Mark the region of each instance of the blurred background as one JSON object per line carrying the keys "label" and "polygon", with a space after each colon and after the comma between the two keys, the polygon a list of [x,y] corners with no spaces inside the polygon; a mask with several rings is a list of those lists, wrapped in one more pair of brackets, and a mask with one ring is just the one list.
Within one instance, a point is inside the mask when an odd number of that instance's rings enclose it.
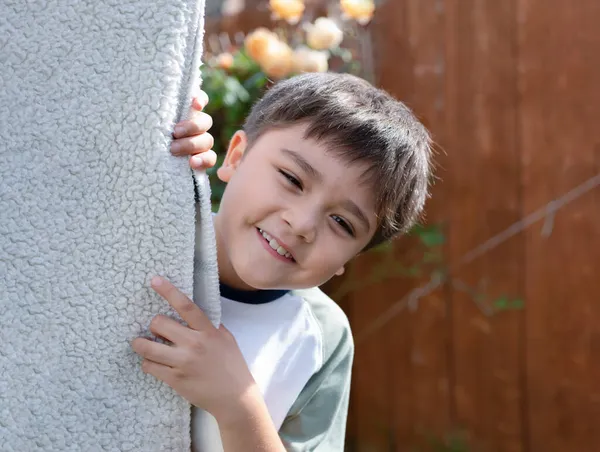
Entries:
{"label": "blurred background", "polygon": [[[323,287],[345,309],[355,334],[356,352],[347,436],[347,451],[524,452],[600,451],[600,273],[600,38],[600,0],[207,0],[204,88],[212,99],[208,109],[215,119],[216,151],[221,152],[232,132],[238,128],[253,101],[276,80],[298,72],[327,70],[357,73],[406,103],[429,128],[436,143],[436,173],[423,222],[400,240],[360,256],[341,277]],[[213,179],[216,209],[223,188]]]}

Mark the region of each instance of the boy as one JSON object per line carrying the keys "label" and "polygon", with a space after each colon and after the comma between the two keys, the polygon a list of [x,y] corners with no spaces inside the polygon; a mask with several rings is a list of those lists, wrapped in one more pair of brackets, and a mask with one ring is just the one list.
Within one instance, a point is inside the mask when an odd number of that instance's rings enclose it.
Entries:
{"label": "boy", "polygon": [[[170,346],[139,338],[134,341],[133,349],[144,357],[142,369],[167,383],[188,401],[212,414],[217,421],[224,451],[342,451],[348,403],[353,346],[349,325],[341,309],[316,287],[342,272],[346,263],[354,256],[408,229],[419,215],[425,202],[429,175],[430,141],[427,131],[404,105],[358,78],[349,75],[309,73],[277,83],[253,108],[242,130],[234,133],[218,177],[228,184],[214,220],[222,298],[222,327],[216,330],[193,303],[166,280],[154,277],[152,287],[176,309],[188,326],[162,316],[154,317],[150,331],[171,341]],[[213,451],[215,447],[202,442],[203,432],[194,432],[194,450]],[[200,146],[189,146],[190,153],[198,153]]]}

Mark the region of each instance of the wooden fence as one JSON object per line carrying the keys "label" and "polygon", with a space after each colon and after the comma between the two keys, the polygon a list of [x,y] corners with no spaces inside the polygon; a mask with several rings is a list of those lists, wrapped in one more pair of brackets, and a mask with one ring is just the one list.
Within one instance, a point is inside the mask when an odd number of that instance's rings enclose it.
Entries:
{"label": "wooden fence", "polygon": [[[600,451],[600,276],[600,87],[600,2],[596,0],[388,0],[379,7],[371,29],[379,85],[407,103],[428,125],[437,143],[438,176],[428,208],[427,224],[440,226],[445,238],[441,262],[447,273],[415,272],[376,279],[377,283],[355,288],[339,300],[351,320],[357,344],[348,435],[349,451],[394,451],[427,450],[425,438],[464,430],[470,451],[517,452],[559,452]],[[415,239],[400,240],[392,252],[366,255],[358,259],[344,279],[326,286],[332,294],[378,267],[389,268],[392,262],[414,262],[423,256]],[[268,17],[264,14],[252,23],[227,24],[248,30]]]}

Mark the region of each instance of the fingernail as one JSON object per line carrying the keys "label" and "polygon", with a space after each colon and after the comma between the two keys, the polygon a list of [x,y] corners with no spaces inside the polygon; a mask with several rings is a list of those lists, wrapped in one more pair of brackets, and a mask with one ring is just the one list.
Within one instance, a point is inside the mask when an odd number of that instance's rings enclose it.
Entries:
{"label": "fingernail", "polygon": [[171,152],[176,153],[180,152],[181,150],[181,145],[179,142],[175,141],[171,143]]}
{"label": "fingernail", "polygon": [[156,276],[152,278],[151,282],[152,286],[157,287],[159,287],[162,283],[162,278]]}
{"label": "fingernail", "polygon": [[192,163],[195,165],[193,166],[198,166],[202,165],[203,161],[203,159],[201,155],[196,155],[192,157]]}
{"label": "fingernail", "polygon": [[185,133],[185,128],[182,126],[176,126],[174,129],[174,131],[175,135],[180,136],[184,135]]}

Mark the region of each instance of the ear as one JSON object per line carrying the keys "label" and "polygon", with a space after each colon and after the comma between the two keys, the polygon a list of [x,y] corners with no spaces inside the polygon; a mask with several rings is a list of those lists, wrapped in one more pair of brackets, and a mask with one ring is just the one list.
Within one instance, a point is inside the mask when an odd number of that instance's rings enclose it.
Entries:
{"label": "ear", "polygon": [[340,276],[344,274],[345,270],[345,268],[343,265],[335,274],[336,276]]}
{"label": "ear", "polygon": [[220,180],[227,183],[231,178],[241,161],[244,153],[247,147],[247,137],[244,131],[238,130],[231,139],[229,145],[225,158],[221,167],[217,171],[217,175]]}

